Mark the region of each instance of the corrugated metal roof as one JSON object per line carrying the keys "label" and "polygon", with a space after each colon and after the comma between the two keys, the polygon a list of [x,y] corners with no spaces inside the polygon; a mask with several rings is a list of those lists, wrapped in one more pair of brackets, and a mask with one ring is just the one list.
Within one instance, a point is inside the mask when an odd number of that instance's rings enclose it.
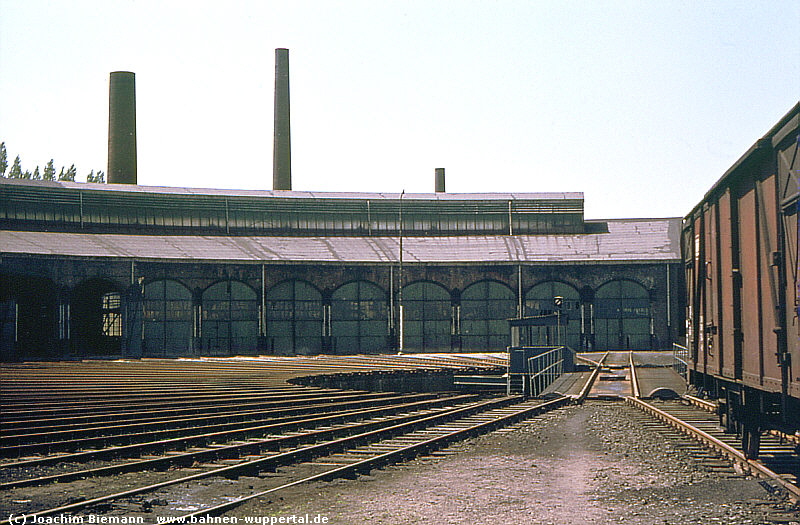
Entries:
{"label": "corrugated metal roof", "polygon": [[[388,263],[398,261],[399,241],[398,237],[266,237],[133,235],[15,231],[0,231],[0,254],[31,254],[74,257],[129,258],[140,260],[266,262],[350,263]],[[628,219],[607,221],[608,233],[510,236],[407,237],[403,239],[404,263],[594,263],[680,261],[679,237],[681,218],[665,219]]]}
{"label": "corrugated metal roof", "polygon": [[[389,200],[396,200],[400,198],[400,193],[356,192],[320,192],[306,191],[221,189],[203,188],[165,187],[122,184],[83,183],[64,181],[40,181],[0,178],[0,184],[60,188],[74,190],[177,195],[214,196],[242,196],[272,198],[313,199]],[[429,200],[452,201],[493,200],[584,200],[584,194],[579,192],[525,193],[404,193],[403,200]]]}

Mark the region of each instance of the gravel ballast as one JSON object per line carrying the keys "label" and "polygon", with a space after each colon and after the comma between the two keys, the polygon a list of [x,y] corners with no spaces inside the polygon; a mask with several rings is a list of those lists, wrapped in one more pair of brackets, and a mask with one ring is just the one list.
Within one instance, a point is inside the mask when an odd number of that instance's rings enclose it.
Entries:
{"label": "gravel ballast", "polygon": [[458,444],[443,453],[377,471],[356,480],[345,480],[301,486],[274,496],[272,500],[256,500],[237,509],[230,515],[308,520],[333,524],[536,524],[591,524],[676,525],[717,523],[726,524],[800,524],[800,510],[765,490],[766,483],[739,475],[728,469],[712,472],[686,450],[686,444],[640,426],[641,415],[622,403],[590,402],[582,406],[570,406],[506,429]]}

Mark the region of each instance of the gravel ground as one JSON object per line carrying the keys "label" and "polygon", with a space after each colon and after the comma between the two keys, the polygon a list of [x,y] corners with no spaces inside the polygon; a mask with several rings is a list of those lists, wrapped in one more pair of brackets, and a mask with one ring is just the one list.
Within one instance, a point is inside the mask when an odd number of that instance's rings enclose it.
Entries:
{"label": "gravel ground", "polygon": [[568,407],[514,427],[455,445],[443,454],[376,471],[355,481],[342,480],[299,487],[271,500],[251,502],[231,514],[240,517],[269,516],[297,522],[340,524],[535,524],[617,524],[646,525],[729,524],[800,524],[800,511],[770,494],[757,480],[707,470],[676,443],[636,426],[633,416],[634,409],[623,404],[595,402],[579,407]]}

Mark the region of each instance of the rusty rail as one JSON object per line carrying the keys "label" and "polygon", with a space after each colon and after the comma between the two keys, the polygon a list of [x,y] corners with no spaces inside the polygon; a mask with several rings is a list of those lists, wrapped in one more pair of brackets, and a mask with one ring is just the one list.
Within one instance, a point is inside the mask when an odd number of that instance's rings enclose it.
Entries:
{"label": "rusty rail", "polygon": [[638,399],[641,397],[640,390],[636,373],[636,369],[633,358],[633,353],[632,350],[629,354],[629,364],[631,376],[632,392],[634,398]]}
{"label": "rusty rail", "polygon": [[[510,414],[484,421],[466,428],[457,430],[378,455],[355,463],[337,468],[247,496],[230,501],[216,506],[164,521],[165,524],[178,523],[189,523],[193,520],[200,520],[204,517],[217,516],[233,509],[248,501],[274,493],[278,491],[302,484],[317,481],[326,481],[349,476],[356,473],[369,472],[371,469],[398,462],[410,457],[444,446],[452,442],[480,433],[486,432],[531,416],[543,412],[562,406],[570,399],[566,397],[561,397],[556,399],[531,406],[524,406]],[[533,403],[529,401],[521,405]]]}
{"label": "rusty rail", "polygon": [[746,458],[743,453],[696,427],[644,401],[631,397],[627,397],[626,402],[650,414],[656,418],[721,454],[737,465],[745,472],[774,481],[780,485],[786,492],[790,500],[795,503],[800,502],[800,487],[786,481],[779,475],[758,461]]}
{"label": "rusty rail", "polygon": [[593,385],[600,373],[604,363],[608,356],[609,356],[610,352],[606,352],[600,359],[588,380],[582,389],[580,393],[575,401],[579,404],[583,403],[588,395]]}

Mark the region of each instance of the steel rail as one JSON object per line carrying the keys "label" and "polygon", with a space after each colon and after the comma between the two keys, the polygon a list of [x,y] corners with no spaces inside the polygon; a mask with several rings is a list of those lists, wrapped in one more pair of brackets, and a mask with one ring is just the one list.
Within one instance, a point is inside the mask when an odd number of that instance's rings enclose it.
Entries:
{"label": "steel rail", "polygon": [[164,524],[181,523],[191,523],[192,518],[197,519],[207,516],[218,516],[254,499],[302,484],[317,481],[327,481],[368,472],[373,469],[404,460],[476,434],[487,432],[549,410],[560,407],[570,401],[569,397],[563,396],[531,407],[526,407],[512,413],[457,430],[368,458],[321,473],[275,487],[188,514],[163,521]]}
{"label": "steel rail", "polygon": [[790,500],[796,503],[800,501],[800,487],[786,481],[779,475],[764,465],[759,461],[746,458],[743,453],[700,429],[642,400],[627,396],[626,402],[650,414],[671,426],[721,454],[741,467],[743,471],[772,480],[780,485],[786,492]]}
{"label": "steel rail", "polygon": [[[427,399],[435,398],[434,394],[433,395],[386,396],[381,398],[357,399],[353,401],[333,399],[326,403],[307,405],[293,405],[298,408],[271,408],[258,410],[236,411],[204,417],[198,416],[172,419],[160,418],[150,421],[140,421],[114,425],[68,429],[37,433],[8,435],[0,438],[0,444],[5,456],[23,446],[33,447],[38,446],[53,448],[68,448],[72,445],[91,444],[98,440],[102,443],[118,440],[129,442],[138,436],[152,436],[164,433],[177,433],[198,430],[209,431],[214,428],[220,429],[241,427],[260,421],[317,411],[322,412],[348,408],[386,405],[410,398]],[[70,438],[58,440],[62,436]]]}
{"label": "steel rail", "polygon": [[225,395],[248,395],[268,393],[281,390],[286,391],[288,387],[283,387],[275,385],[268,385],[258,388],[251,385],[245,386],[231,386],[213,385],[212,389],[200,384],[193,390],[184,386],[173,390],[149,388],[145,389],[134,389],[123,386],[112,392],[107,391],[98,393],[94,388],[73,387],[72,389],[61,388],[58,392],[42,393],[41,389],[16,387],[13,392],[3,393],[3,404],[10,408],[32,404],[45,408],[49,405],[58,406],[66,400],[85,406],[101,406],[122,401],[149,401],[157,399],[191,399],[201,392],[204,396]]}
{"label": "steel rail", "polygon": [[631,375],[632,393],[634,398],[638,399],[641,397],[640,392],[638,381],[636,374],[635,366],[633,358],[633,353],[631,350],[629,353],[629,364]]}
{"label": "steel rail", "polygon": [[[717,404],[694,396],[684,395],[683,398],[687,400],[692,404],[705,410],[716,414],[718,409]],[[788,434],[779,430],[771,429],[766,431],[767,433],[780,439],[800,445],[800,435],[796,435]]]}
{"label": "steel rail", "polygon": [[[227,413],[233,410],[256,408],[269,408],[296,407],[299,403],[316,402],[322,400],[329,401],[335,399],[381,398],[390,395],[397,395],[396,392],[383,393],[356,391],[331,391],[300,399],[264,398],[259,401],[242,403],[227,403],[204,406],[190,406],[168,409],[139,409],[129,412],[120,412],[89,416],[85,415],[76,417],[68,416],[64,418],[50,418],[42,420],[21,420],[12,422],[14,428],[7,431],[16,431],[19,427],[28,428],[40,428],[44,425],[35,426],[37,423],[56,424],[60,422],[71,421],[76,423],[65,423],[70,425],[91,424],[103,424],[112,421],[146,421],[154,416],[169,418],[195,416],[199,415]],[[11,423],[2,422],[3,427],[12,427]]]}
{"label": "steel rail", "polygon": [[[507,396],[502,398],[476,402],[463,407],[450,410],[434,415],[426,415],[386,427],[380,425],[385,423],[380,421],[373,423],[377,428],[362,433],[328,441],[250,461],[246,461],[241,463],[129,490],[122,492],[98,497],[24,515],[29,520],[74,511],[121,498],[154,491],[165,487],[216,476],[244,475],[262,470],[274,469],[278,466],[294,463],[302,459],[323,456],[359,443],[376,441],[386,436],[394,436],[480,412],[507,406],[521,399],[517,396]],[[0,521],[0,525],[10,525],[24,518],[18,515],[12,520]]]}
{"label": "steel rail", "polygon": [[[87,414],[96,415],[103,415],[120,411],[120,405],[104,406],[79,406],[62,404],[60,408],[47,408],[40,410],[30,406],[17,410],[7,410],[3,408],[6,420],[2,423],[17,423],[15,419],[8,417],[9,415],[20,416],[27,416],[20,420],[26,422],[38,419],[50,419],[54,417],[65,418],[72,416],[80,417]],[[149,402],[125,403],[123,406],[132,410],[145,410],[151,407],[168,408],[187,408],[219,405],[223,403],[232,403],[238,401],[254,401],[262,399],[267,395],[274,398],[269,391],[263,394],[250,394],[239,396],[234,395],[202,396],[190,397],[181,402],[170,402],[166,403],[157,401]],[[297,391],[277,397],[282,400],[300,400],[314,396],[323,396],[323,391],[304,392]],[[330,393],[331,389],[324,392]]]}
{"label": "steel rail", "polygon": [[76,404],[90,408],[94,408],[119,401],[146,401],[162,399],[178,400],[193,399],[200,393],[204,397],[229,396],[227,395],[247,396],[278,391],[286,391],[291,389],[300,390],[301,387],[291,385],[267,384],[262,386],[210,385],[200,382],[194,392],[189,388],[184,387],[174,392],[156,389],[138,390],[122,385],[111,391],[106,391],[101,394],[94,394],[95,389],[86,387],[76,387],[71,391],[65,391],[62,396],[58,395],[60,390],[53,389],[49,392],[33,387],[29,389],[18,388],[4,397],[4,403],[11,405],[26,405],[31,397],[40,405],[48,409],[48,405],[59,406],[65,398]]}
{"label": "steel rail", "polygon": [[716,404],[700,398],[695,396],[685,395],[681,397],[688,401],[692,404],[700,408],[709,412],[716,413],[717,411],[717,406]]}
{"label": "steel rail", "polygon": [[[278,357],[273,358],[262,356],[258,358],[242,360],[218,358],[160,359],[144,358],[135,363],[128,362],[113,369],[118,373],[109,379],[107,367],[92,363],[81,367],[81,375],[87,383],[99,388],[111,386],[148,384],[157,389],[167,384],[180,384],[179,378],[187,371],[206,380],[204,384],[242,383],[246,379],[249,385],[254,380],[264,380],[264,373],[280,371],[284,380],[306,373],[313,374],[340,372],[388,372],[413,369],[432,369],[447,370],[490,367],[503,365],[502,359],[496,355],[483,354],[478,357],[474,355],[454,354],[442,355],[385,356],[371,354],[340,357],[330,356],[321,361],[316,358]],[[0,365],[0,369],[14,372],[14,385],[24,385],[33,383],[37,386],[43,383],[74,388],[74,365],[61,366],[57,363],[45,368],[40,367],[35,369],[26,366]],[[243,380],[242,374],[248,375]]]}
{"label": "steel rail", "polygon": [[[472,395],[457,396],[412,402],[368,409],[350,410],[282,422],[278,422],[224,432],[211,433],[122,446],[20,462],[12,464],[0,464],[0,468],[15,468],[37,466],[68,461],[83,461],[116,457],[130,457],[149,451],[161,452],[194,446],[204,446],[227,439],[247,439],[256,436],[284,432],[308,430],[325,424],[347,423],[385,415],[395,414],[404,410],[428,410],[473,400],[478,396]],[[205,451],[190,452],[86,470],[1,483],[0,490],[57,482],[65,482],[96,475],[110,475],[166,465],[193,461],[210,455],[216,458],[248,453],[253,448],[277,447],[281,445],[288,445],[300,437],[291,435],[291,438],[276,438],[216,448]]]}
{"label": "steel rail", "polygon": [[606,352],[600,359],[597,363],[592,373],[576,399],[576,402],[580,404],[584,402],[590,391],[593,385],[600,373],[605,361],[611,352]]}

